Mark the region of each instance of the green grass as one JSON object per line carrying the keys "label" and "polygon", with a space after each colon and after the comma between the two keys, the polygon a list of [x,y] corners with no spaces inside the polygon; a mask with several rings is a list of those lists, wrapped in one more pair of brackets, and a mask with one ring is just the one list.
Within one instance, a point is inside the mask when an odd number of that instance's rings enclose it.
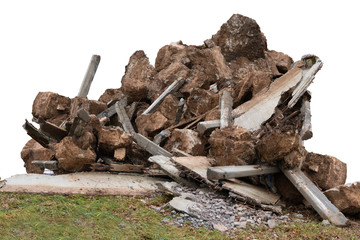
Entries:
{"label": "green grass", "polygon": [[325,227],[317,220],[312,220],[306,223],[293,222],[270,230],[267,226],[257,227],[250,227],[245,230],[234,230],[228,235],[217,231],[192,228],[190,224],[180,227],[169,224],[165,224],[160,221],[165,217],[171,219],[170,208],[163,213],[156,212],[155,208],[164,204],[170,199],[164,195],[148,199],[144,202],[141,197],[90,196],[72,195],[74,196],[52,195],[16,194],[0,193],[0,239],[131,239],[360,239],[359,227],[339,228],[333,226]]}

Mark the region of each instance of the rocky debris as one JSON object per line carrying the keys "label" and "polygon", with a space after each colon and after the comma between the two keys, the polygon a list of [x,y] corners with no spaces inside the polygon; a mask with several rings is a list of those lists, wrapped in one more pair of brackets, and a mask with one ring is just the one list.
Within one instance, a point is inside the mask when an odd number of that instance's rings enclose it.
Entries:
{"label": "rocky debris", "polygon": [[54,157],[54,153],[53,151],[42,146],[37,142],[35,140],[31,139],[26,143],[21,152],[21,158],[23,159],[27,173],[43,173],[44,169],[34,166],[30,163],[35,160],[44,160],[44,161],[48,160],[52,160]]}
{"label": "rocky debris", "polygon": [[[33,120],[41,125],[38,129],[27,121],[24,126],[28,134],[41,145],[27,144],[23,151],[22,157],[29,172],[43,170],[31,168],[31,161],[36,161],[37,166],[46,166],[40,160],[52,160],[53,165],[59,168],[55,173],[89,171],[131,172],[172,178],[183,185],[207,187],[227,193],[227,198],[217,198],[211,193],[196,193],[205,197],[192,198],[190,194],[183,198],[196,203],[187,218],[195,225],[204,225],[225,231],[234,227],[245,228],[250,225],[264,224],[271,228],[275,227],[282,219],[274,217],[253,217],[252,208],[239,209],[226,205],[234,198],[273,212],[281,212],[278,193],[289,203],[297,204],[305,198],[324,219],[328,218],[332,224],[343,226],[347,220],[339,212],[340,220],[329,217],[324,211],[337,209],[325,201],[325,197],[313,183],[324,190],[346,183],[346,164],[333,157],[307,152],[302,142],[312,137],[310,105],[311,94],[306,90],[323,64],[316,55],[306,55],[300,60],[294,63],[291,57],[283,53],[267,49],[266,39],[255,20],[235,13],[211,39],[207,39],[202,46],[187,45],[180,41],[163,47],[159,50],[153,67],[143,51],[137,51],[130,57],[119,89],[107,89],[97,101],[78,96],[71,99],[52,92],[39,92],[33,104]],[[207,179],[206,174],[210,167],[235,166],[241,169],[241,179],[228,179],[220,177],[214,180]],[[270,168],[278,171],[264,174],[259,170],[251,177],[244,166],[258,169]],[[42,151],[50,153],[43,159],[35,159],[34,154]],[[82,84],[80,92],[87,92],[91,81]],[[178,161],[177,157],[187,157],[187,161]],[[325,205],[325,209],[316,207],[320,203]],[[302,180],[307,183],[307,188],[301,185]],[[308,196],[315,192],[314,199]],[[311,182],[302,171],[310,177]]]}
{"label": "rocky debris", "polygon": [[326,190],[345,184],[347,173],[347,168],[345,163],[336,158],[331,156],[318,154],[314,153],[308,153],[302,167],[303,171],[305,171],[313,182],[323,190]]}
{"label": "rocky debris", "polygon": [[356,183],[353,183],[342,185],[326,190],[324,193],[329,200],[341,211],[346,214],[347,214],[360,217],[360,183],[358,182],[354,182]]}

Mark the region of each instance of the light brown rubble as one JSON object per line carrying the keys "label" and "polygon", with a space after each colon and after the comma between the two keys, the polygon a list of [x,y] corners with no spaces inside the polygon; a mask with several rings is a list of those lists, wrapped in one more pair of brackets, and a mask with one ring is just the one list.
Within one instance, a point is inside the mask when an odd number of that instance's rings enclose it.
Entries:
{"label": "light brown rubble", "polygon": [[309,153],[304,161],[302,169],[315,184],[323,190],[326,190],[341,185],[345,184],[347,175],[347,165],[343,162],[336,158],[331,156],[318,154],[314,153]]}
{"label": "light brown rubble", "polygon": [[56,144],[55,149],[55,156],[59,163],[58,164],[59,168],[69,172],[77,172],[82,171],[86,169],[86,164],[95,162],[96,158],[96,154],[94,150],[90,148],[90,147],[86,149],[82,149],[76,145],[71,137],[65,137],[60,143]]}
{"label": "light brown rubble", "polygon": [[153,137],[161,131],[170,125],[170,123],[166,117],[158,111],[157,112],[150,114],[143,114],[137,117],[135,121],[138,132],[146,137]]}
{"label": "light brown rubble", "polygon": [[242,128],[238,127],[229,127],[222,129],[217,129],[213,131],[208,140],[211,146],[210,151],[210,155],[216,159],[215,166],[238,165],[244,165],[253,164],[256,158],[255,146],[250,132]]}
{"label": "light brown rubble", "polygon": [[132,139],[130,135],[123,131],[123,129],[119,127],[108,126],[104,126],[101,130],[98,135],[98,150],[102,153],[107,154],[112,156],[114,155],[114,151],[119,148],[128,148],[130,147],[132,143]]}
{"label": "light brown rubble", "polygon": [[124,161],[126,156],[126,148],[121,147],[123,148],[118,148],[114,150],[114,159],[118,161]]}
{"label": "light brown rubble", "polygon": [[99,101],[103,102],[107,104],[112,101],[119,101],[125,97],[125,96],[120,88],[116,89],[106,89],[104,93],[99,97],[98,101]]}
{"label": "light brown rubble", "polygon": [[218,105],[218,98],[217,94],[213,93],[213,92],[202,89],[193,89],[190,94],[190,95],[187,100],[188,112],[196,116],[198,116],[212,109]]}
{"label": "light brown rubble", "polygon": [[170,152],[171,152],[173,148],[177,148],[186,153],[195,156],[200,156],[205,154],[204,151],[204,146],[205,144],[203,140],[202,140],[197,132],[189,129],[173,129],[172,133],[170,138],[164,147],[164,148]]}
{"label": "light brown rubble", "polygon": [[76,98],[71,99],[70,113],[70,117],[74,119],[77,115],[78,110],[82,108],[90,114],[92,114],[96,115],[102,112],[106,109],[107,109],[107,104],[99,101],[94,100],[90,100],[86,98],[78,97],[74,97]]}
{"label": "light brown rubble", "polygon": [[306,158],[307,152],[303,146],[299,146],[299,148],[294,150],[287,155],[279,162],[280,166],[284,169],[288,169],[301,168],[302,164]]}
{"label": "light brown rubble", "polygon": [[256,146],[256,148],[261,157],[263,162],[270,163],[282,159],[294,150],[299,149],[299,135],[295,132],[276,132],[262,138],[260,142]]}
{"label": "light brown rubble", "polygon": [[34,160],[52,160],[54,157],[54,153],[52,150],[45,148],[35,141],[35,140],[31,139],[26,143],[21,152],[21,158],[23,159],[27,174],[28,173],[43,173],[44,169],[34,166],[30,163]]}
{"label": "light brown rubble", "polygon": [[50,122],[58,126],[68,117],[70,111],[70,107],[71,99],[67,97],[51,92],[39,92],[36,97],[33,103],[32,108],[32,113],[35,118],[41,118]]}
{"label": "light brown rubble", "polygon": [[166,96],[162,103],[161,103],[159,107],[159,111],[169,120],[174,121],[175,119],[179,101],[174,95],[170,94],[167,96]]}
{"label": "light brown rubble", "polygon": [[286,54],[272,50],[267,50],[269,51],[265,51],[265,55],[271,58],[274,62],[276,66],[278,71],[283,74],[287,72],[290,68],[291,66],[294,62],[292,58]]}
{"label": "light brown rubble", "polygon": [[338,186],[334,188],[329,189],[324,192],[325,196],[343,213],[351,215],[357,215],[358,218],[360,218],[360,182],[357,182],[353,183],[349,183],[345,185]]}

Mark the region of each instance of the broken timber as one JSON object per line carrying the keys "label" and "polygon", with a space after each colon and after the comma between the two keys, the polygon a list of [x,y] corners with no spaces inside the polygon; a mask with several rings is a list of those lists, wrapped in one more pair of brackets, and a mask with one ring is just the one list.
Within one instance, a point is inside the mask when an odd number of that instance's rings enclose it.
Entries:
{"label": "broken timber", "polygon": [[162,102],[167,95],[173,92],[178,90],[185,82],[185,80],[184,78],[180,78],[176,80],[157,98],[142,114],[144,115],[145,114],[153,113]]}
{"label": "broken timber", "polygon": [[307,140],[311,138],[312,138],[313,134],[312,130],[311,117],[310,103],[308,100],[304,100],[303,103],[303,104],[300,110],[303,117],[304,118],[302,128],[300,132],[301,141],[302,140]]}
{"label": "broken timber", "polygon": [[32,165],[36,166],[40,168],[45,169],[45,168],[54,171],[52,170],[56,170],[60,169],[58,167],[58,161],[54,160],[43,161],[39,160],[33,160],[32,163]]}
{"label": "broken timber", "polygon": [[221,93],[219,102],[220,108],[221,117],[220,118],[220,129],[225,128],[230,126],[232,122],[232,118],[231,113],[233,104],[233,100],[230,93],[226,90]]}
{"label": "broken timber", "polygon": [[31,137],[41,145],[47,149],[50,142],[51,139],[47,136],[41,132],[34,126],[26,120],[25,121],[25,125],[24,123],[23,127],[26,131],[29,136]]}
{"label": "broken timber", "polygon": [[211,121],[204,121],[197,124],[197,131],[198,131],[200,135],[206,135],[210,133],[213,130],[220,127],[220,120],[213,120]]}
{"label": "broken timber", "polygon": [[116,111],[115,104],[112,105],[108,108],[106,109],[102,112],[97,115],[98,118],[100,119],[104,117],[110,118],[111,117],[115,114],[116,114]]}
{"label": "broken timber", "polygon": [[178,104],[175,118],[173,126],[174,125],[175,125],[179,123],[183,114],[183,110],[184,108],[185,102],[184,98],[181,98]]}
{"label": "broken timber", "polygon": [[86,73],[81,86],[79,92],[77,96],[80,97],[84,97],[86,98],[90,89],[91,84],[95,75],[97,69],[100,62],[101,57],[98,55],[93,55],[90,62]]}
{"label": "broken timber", "polygon": [[144,166],[142,165],[124,164],[110,164],[110,168],[109,171],[116,172],[122,172],[139,173],[143,173]]}
{"label": "broken timber", "polygon": [[329,201],[326,197],[312,182],[302,171],[298,169],[289,170],[285,170],[281,169],[284,174],[304,197],[312,206],[316,211],[323,219],[327,219],[333,224],[337,226],[346,226],[348,222],[347,218]]}
{"label": "broken timber", "polygon": [[173,163],[169,157],[164,156],[160,155],[156,155],[149,158],[148,161],[151,162],[156,163],[166,174],[177,182],[180,183],[184,184],[186,186],[190,187],[194,187],[195,185],[194,183],[180,176],[181,174],[181,172],[176,168],[175,163]]}
{"label": "broken timber", "polygon": [[276,173],[280,172],[279,168],[271,166],[248,165],[243,165],[245,166],[222,166],[212,167],[208,168],[207,173],[207,178],[210,180],[229,179],[241,177],[256,176],[256,175],[269,174]]}
{"label": "broken timber", "polygon": [[132,135],[136,134],[135,133],[135,131],[132,125],[124,107],[119,100],[116,104],[115,102],[115,109],[119,118],[119,122],[121,123],[124,130],[126,132]]}
{"label": "broken timber", "polygon": [[68,135],[68,132],[64,129],[57,126],[56,125],[46,121],[41,118],[40,118],[35,121],[35,122],[39,123],[40,129],[41,132],[49,136],[54,139],[58,142]]}
{"label": "broken timber", "polygon": [[141,147],[148,152],[153,155],[161,155],[167,157],[172,157],[173,155],[152,141],[148,139],[142,135],[138,133],[134,133],[132,136],[135,142]]}

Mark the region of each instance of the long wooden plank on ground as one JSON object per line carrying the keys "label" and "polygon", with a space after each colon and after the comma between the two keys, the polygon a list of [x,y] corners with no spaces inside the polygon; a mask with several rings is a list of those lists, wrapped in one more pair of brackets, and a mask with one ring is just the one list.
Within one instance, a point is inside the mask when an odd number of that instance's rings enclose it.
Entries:
{"label": "long wooden plank on ground", "polygon": [[287,170],[281,169],[284,174],[291,182],[303,196],[312,206],[321,217],[328,220],[333,224],[337,226],[345,226],[348,224],[348,220],[326,197],[312,182],[300,169]]}

